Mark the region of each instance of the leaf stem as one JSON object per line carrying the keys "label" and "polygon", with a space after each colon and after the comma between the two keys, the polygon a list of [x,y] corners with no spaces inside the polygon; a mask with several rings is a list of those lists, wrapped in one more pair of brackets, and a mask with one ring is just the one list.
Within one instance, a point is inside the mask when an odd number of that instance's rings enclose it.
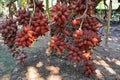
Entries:
{"label": "leaf stem", "polygon": [[106,40],[105,45],[108,46],[108,41],[110,28],[110,22],[111,14],[112,4],[112,0],[110,0],[109,4],[108,15],[107,25],[106,34]]}
{"label": "leaf stem", "polygon": [[46,0],[46,11],[48,16],[48,20],[50,18],[50,14],[49,5],[49,0]]}

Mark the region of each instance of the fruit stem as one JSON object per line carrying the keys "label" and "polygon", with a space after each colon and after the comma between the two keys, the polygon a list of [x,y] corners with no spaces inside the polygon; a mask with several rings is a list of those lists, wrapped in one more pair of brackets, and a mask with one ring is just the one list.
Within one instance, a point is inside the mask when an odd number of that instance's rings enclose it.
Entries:
{"label": "fruit stem", "polygon": [[13,15],[11,9],[11,5],[8,6],[9,11],[9,15],[10,19],[13,19]]}
{"label": "fruit stem", "polygon": [[109,4],[108,15],[107,25],[106,34],[106,40],[105,45],[108,46],[108,41],[109,35],[110,23],[111,14],[112,4],[112,0],[110,0]]}
{"label": "fruit stem", "polygon": [[30,27],[31,25],[32,17],[33,17],[35,12],[36,4],[35,0],[33,0],[34,5],[33,12],[30,18],[29,25]]}
{"label": "fruit stem", "polygon": [[79,30],[83,29],[82,28],[83,23],[85,18],[85,15],[82,19],[82,21],[80,25]]}
{"label": "fruit stem", "polygon": [[83,14],[80,18],[81,19],[82,17],[82,21],[80,25],[79,30],[83,29],[82,28],[83,23],[88,9],[88,0],[86,0],[86,8]]}

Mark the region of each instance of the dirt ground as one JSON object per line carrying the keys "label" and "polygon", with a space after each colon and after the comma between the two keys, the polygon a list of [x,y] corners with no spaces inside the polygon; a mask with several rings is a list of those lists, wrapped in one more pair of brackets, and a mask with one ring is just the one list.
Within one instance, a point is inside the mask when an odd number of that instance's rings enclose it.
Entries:
{"label": "dirt ground", "polygon": [[[0,37],[0,80],[120,80],[120,25],[115,25],[111,27],[110,32],[111,35],[110,36],[108,44],[108,47],[105,47],[103,42],[102,41],[100,46],[95,48],[94,51],[93,57],[94,61],[95,64],[97,65],[96,76],[92,78],[87,78],[87,77],[83,75],[82,68],[82,63],[80,64],[74,64],[71,62],[67,60],[63,60],[58,58],[55,56],[47,57],[45,53],[45,52],[47,48],[48,42],[50,38],[50,35],[47,34],[47,36],[41,38],[36,42],[34,42],[33,46],[30,48],[25,50],[28,52],[28,57],[26,63],[23,65],[15,65],[15,61],[14,60],[7,51],[7,47],[3,44],[3,42]],[[103,37],[103,41],[105,39],[104,35]]]}

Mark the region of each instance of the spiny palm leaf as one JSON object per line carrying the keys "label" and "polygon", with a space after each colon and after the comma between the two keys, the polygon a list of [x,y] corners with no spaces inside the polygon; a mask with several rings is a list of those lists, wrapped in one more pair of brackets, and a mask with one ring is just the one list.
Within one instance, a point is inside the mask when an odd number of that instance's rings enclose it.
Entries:
{"label": "spiny palm leaf", "polygon": [[24,8],[28,5],[29,1],[30,0],[20,0],[20,4],[22,8]]}

